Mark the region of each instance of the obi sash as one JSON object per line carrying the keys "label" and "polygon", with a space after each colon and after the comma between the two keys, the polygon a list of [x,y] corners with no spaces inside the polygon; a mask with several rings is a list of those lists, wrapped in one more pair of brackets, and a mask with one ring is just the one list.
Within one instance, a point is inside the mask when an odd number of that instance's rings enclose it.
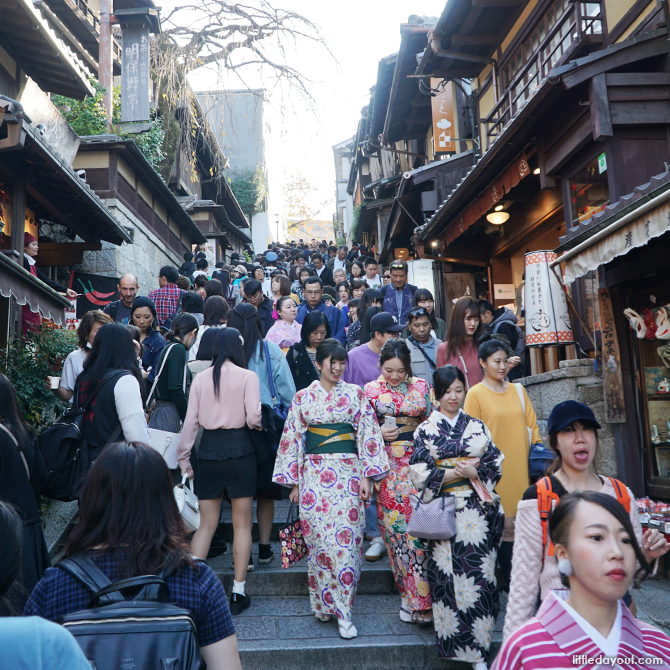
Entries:
{"label": "obi sash", "polygon": [[310,424],[307,431],[305,450],[306,454],[311,455],[338,453],[346,453],[357,454],[356,434],[352,425],[347,423],[335,423],[331,424]]}
{"label": "obi sash", "polygon": [[413,434],[416,429],[423,421],[421,418],[417,417],[402,415],[398,415],[396,418],[396,423],[399,429],[399,434],[397,440],[413,441]]}
{"label": "obi sash", "polygon": [[[483,486],[478,478],[471,479],[462,478],[443,483],[440,491],[440,495],[446,494],[456,495],[460,492],[469,491],[473,489],[476,491],[482,501],[490,503],[493,499],[489,491]],[[434,462],[439,469],[446,470],[454,469],[458,462],[470,460],[472,457],[454,457],[456,458],[442,459]]]}

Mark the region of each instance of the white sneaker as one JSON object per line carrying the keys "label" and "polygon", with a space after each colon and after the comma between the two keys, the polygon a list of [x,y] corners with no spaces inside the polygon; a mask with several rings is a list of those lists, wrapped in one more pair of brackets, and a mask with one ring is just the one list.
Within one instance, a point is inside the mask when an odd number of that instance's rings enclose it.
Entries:
{"label": "white sneaker", "polygon": [[357,630],[352,621],[346,621],[342,619],[338,619],[338,631],[340,635],[343,639],[351,639],[357,637]]}
{"label": "white sneaker", "polygon": [[372,540],[369,548],[365,553],[365,557],[366,561],[373,562],[379,560],[387,553],[385,543],[382,537],[377,537]]}

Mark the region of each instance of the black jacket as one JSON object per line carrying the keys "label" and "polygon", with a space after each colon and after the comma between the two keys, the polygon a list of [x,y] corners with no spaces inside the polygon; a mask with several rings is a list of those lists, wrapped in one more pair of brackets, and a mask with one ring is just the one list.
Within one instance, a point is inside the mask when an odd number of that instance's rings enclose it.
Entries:
{"label": "black jacket", "polygon": [[[42,273],[36,267],[37,277],[39,279],[45,283],[57,292],[62,293],[66,293],[67,289],[61,285],[51,279]],[[23,265],[24,269],[30,272],[30,265],[24,254],[23,261]]]}
{"label": "black jacket", "polygon": [[[326,266],[325,266],[320,276],[320,278],[324,286],[330,286],[334,287],[335,286],[332,269]],[[319,276],[315,269],[314,268],[315,275]]]}
{"label": "black jacket", "polygon": [[274,301],[270,298],[266,296],[261,304],[257,308],[261,321],[263,330],[263,336],[266,336],[269,330],[272,326],[274,322],[272,316],[274,309]]}
{"label": "black jacket", "polygon": [[190,279],[193,274],[196,270],[195,262],[191,261],[185,261],[179,269],[179,273],[184,276]]}
{"label": "black jacket", "polygon": [[291,346],[287,354],[287,361],[293,377],[297,391],[307,388],[312,382],[318,380],[319,376],[317,371],[310,359],[305,346],[301,341]]}

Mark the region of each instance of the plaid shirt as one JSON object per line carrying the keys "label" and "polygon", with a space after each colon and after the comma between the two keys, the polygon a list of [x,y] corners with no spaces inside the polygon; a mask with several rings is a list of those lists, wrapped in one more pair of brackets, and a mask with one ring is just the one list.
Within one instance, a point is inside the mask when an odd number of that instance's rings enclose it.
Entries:
{"label": "plaid shirt", "polygon": [[181,291],[176,284],[168,283],[164,287],[151,291],[147,297],[151,299],[155,305],[158,319],[161,325],[171,316],[175,314],[178,308]]}
{"label": "plaid shirt", "polygon": [[[221,583],[212,570],[205,563],[199,563],[194,567],[185,567],[174,573],[166,580],[170,593],[170,602],[191,612],[196,628],[199,645],[203,647],[235,634],[235,630],[230,613],[227,599]],[[24,612],[25,616],[39,616],[45,619],[56,622],[64,615],[86,609],[91,595],[87,588],[63,570],[56,567],[47,569],[42,579],[35,587],[26,605]],[[106,553],[89,552],[88,555],[113,583],[120,579],[118,561],[112,554]]]}

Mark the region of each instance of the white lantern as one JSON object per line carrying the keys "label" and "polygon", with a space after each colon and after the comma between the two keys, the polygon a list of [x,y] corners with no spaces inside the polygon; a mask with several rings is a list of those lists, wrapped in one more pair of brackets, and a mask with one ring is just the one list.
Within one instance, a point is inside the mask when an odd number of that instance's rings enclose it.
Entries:
{"label": "white lantern", "polygon": [[557,259],[558,255],[552,251],[534,251],[525,254],[525,341],[526,347],[554,346],[574,343],[574,335],[565,293],[556,277],[548,265]]}

